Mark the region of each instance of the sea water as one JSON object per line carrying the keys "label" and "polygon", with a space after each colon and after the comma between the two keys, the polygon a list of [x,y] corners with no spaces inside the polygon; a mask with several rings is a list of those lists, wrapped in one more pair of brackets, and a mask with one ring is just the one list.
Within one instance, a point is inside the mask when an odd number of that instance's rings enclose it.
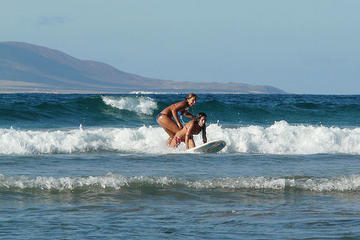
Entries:
{"label": "sea water", "polygon": [[[184,144],[177,149],[169,149],[165,145],[168,136],[156,122],[156,114],[170,104],[184,99],[185,94],[121,94],[115,95],[1,94],[0,99],[0,239],[360,239],[360,96],[302,95],[199,95],[197,104],[190,109],[190,113],[207,112],[207,133],[208,141],[222,139],[228,144],[222,151],[216,154],[186,154]],[[195,136],[196,145],[202,143],[201,137]]]}

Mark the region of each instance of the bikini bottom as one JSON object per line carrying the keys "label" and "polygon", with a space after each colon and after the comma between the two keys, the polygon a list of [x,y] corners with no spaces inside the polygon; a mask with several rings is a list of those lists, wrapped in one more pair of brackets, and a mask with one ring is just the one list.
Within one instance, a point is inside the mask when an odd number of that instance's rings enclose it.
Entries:
{"label": "bikini bottom", "polygon": [[163,116],[161,115],[167,115],[165,114],[160,112],[157,116],[156,119],[158,122],[159,117]]}

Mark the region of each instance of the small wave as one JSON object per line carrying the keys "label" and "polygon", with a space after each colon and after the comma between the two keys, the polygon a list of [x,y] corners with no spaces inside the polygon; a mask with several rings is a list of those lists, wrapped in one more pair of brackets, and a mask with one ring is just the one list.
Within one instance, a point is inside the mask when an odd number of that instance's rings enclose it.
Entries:
{"label": "small wave", "polygon": [[138,114],[153,115],[154,112],[157,108],[157,104],[153,99],[149,97],[139,96],[114,97],[109,96],[102,96],[102,99],[104,103],[118,109],[122,110],[126,110],[138,113]]}
{"label": "small wave", "polygon": [[161,94],[165,94],[167,93],[160,92],[144,91],[130,91],[129,94],[144,95],[152,95]]}
{"label": "small wave", "polygon": [[23,176],[19,177],[6,177],[0,174],[0,189],[5,190],[16,190],[55,191],[63,192],[64,191],[90,191],[132,189],[140,189],[144,187],[160,188],[187,188],[195,190],[243,190],[266,190],[289,191],[294,190],[320,192],[352,192],[360,190],[360,175],[355,175],[330,178],[288,177],[246,177],[224,178],[219,178],[199,180],[187,180],[171,177],[155,177],[139,176],[127,177],[110,173],[104,176],[74,177],[63,177],[59,178],[39,176],[35,178],[31,178]]}

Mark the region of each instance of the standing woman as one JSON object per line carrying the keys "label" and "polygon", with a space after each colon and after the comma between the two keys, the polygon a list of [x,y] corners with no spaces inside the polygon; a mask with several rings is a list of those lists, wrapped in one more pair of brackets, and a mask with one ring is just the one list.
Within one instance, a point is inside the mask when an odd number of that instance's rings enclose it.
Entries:
{"label": "standing woman", "polygon": [[178,113],[182,114],[189,118],[194,119],[195,119],[195,116],[194,116],[188,112],[188,108],[193,106],[196,103],[197,97],[194,93],[190,93],[186,98],[185,101],[178,102],[171,105],[160,112],[157,116],[157,121],[160,126],[166,131],[169,136],[169,138],[167,141],[167,145],[169,145],[172,139],[179,130],[183,128],[183,127],[179,119]]}

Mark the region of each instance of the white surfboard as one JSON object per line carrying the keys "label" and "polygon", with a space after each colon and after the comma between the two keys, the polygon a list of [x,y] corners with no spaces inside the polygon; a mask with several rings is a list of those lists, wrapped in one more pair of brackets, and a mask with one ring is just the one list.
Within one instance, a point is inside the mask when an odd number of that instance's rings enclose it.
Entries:
{"label": "white surfboard", "polygon": [[206,153],[215,153],[223,149],[226,145],[225,141],[221,140],[217,140],[209,142],[208,142],[204,144],[191,149],[187,150],[187,152]]}

